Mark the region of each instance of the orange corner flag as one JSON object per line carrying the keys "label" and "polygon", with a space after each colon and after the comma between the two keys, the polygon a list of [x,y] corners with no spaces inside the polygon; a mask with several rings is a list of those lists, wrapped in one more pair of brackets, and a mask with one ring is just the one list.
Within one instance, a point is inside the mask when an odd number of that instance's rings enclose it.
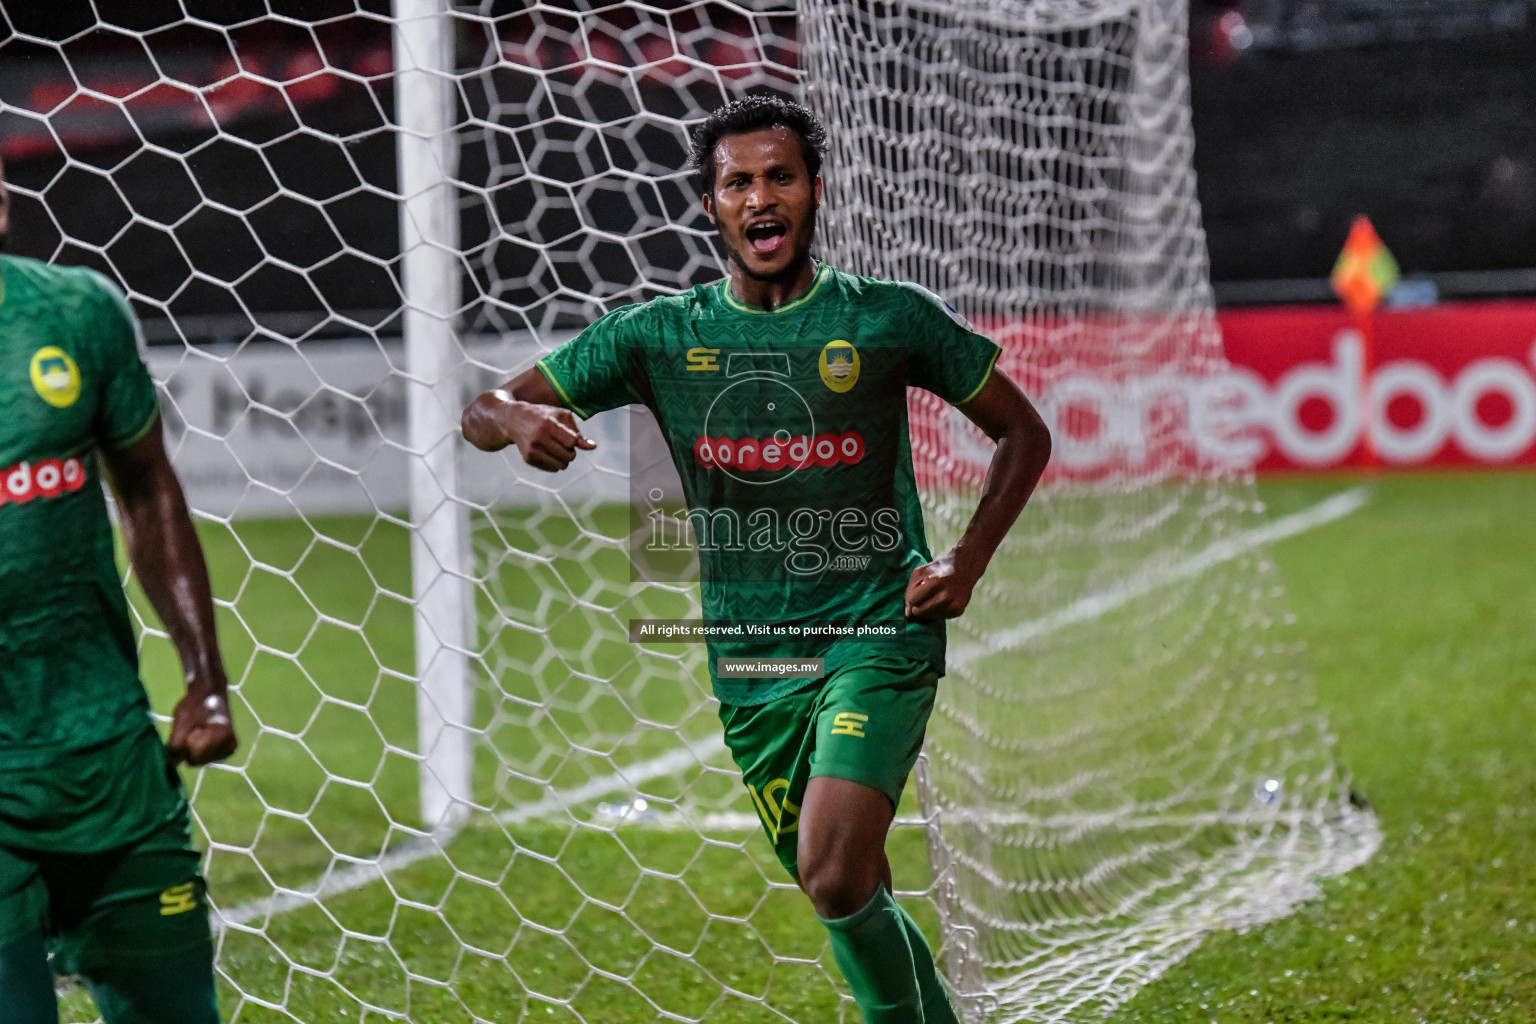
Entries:
{"label": "orange corner flag", "polygon": [[1396,260],[1380,239],[1368,218],[1362,214],[1355,219],[1342,251],[1332,271],[1331,280],[1334,291],[1355,315],[1366,315],[1373,311],[1399,278],[1400,274]]}

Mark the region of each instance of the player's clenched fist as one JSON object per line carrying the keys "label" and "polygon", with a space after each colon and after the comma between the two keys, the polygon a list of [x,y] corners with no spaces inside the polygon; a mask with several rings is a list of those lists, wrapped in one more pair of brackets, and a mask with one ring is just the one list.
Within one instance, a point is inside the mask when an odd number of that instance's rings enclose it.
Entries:
{"label": "player's clenched fist", "polygon": [[466,408],[461,420],[462,435],[480,450],[495,451],[514,444],[529,465],[551,472],[562,470],[570,464],[579,450],[594,450],[598,445],[583,436],[572,413],[558,405],[558,401],[536,370],[511,382],[508,386],[484,393]]}
{"label": "player's clenched fist", "polygon": [[170,736],[166,743],[167,757],[172,765],[183,762],[195,767],[225,759],[234,753],[238,745],[226,694],[200,690],[191,690],[178,703],[174,711]]}
{"label": "player's clenched fist", "polygon": [[524,408],[517,413],[515,433],[510,436],[529,465],[549,471],[558,471],[567,467],[575,457],[577,449],[590,450],[597,446],[581,434],[573,415],[567,410],[518,402]]}
{"label": "player's clenched fist", "polygon": [[946,554],[914,570],[905,592],[905,614],[908,619],[929,620],[955,618],[964,613],[978,579],[978,574],[965,571],[955,565],[952,554]]}

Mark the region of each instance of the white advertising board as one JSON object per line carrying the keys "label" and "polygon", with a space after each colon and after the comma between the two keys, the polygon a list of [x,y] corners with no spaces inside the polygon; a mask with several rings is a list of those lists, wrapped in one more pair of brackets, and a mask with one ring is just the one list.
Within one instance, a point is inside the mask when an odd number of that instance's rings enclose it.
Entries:
{"label": "white advertising board", "polygon": [[[151,347],[145,359],[160,390],[171,457],[194,509],[220,517],[382,512],[403,513],[408,504],[407,385],[401,344],[360,339],[298,343],[262,342],[224,348]],[[538,503],[553,489],[566,498],[624,500],[627,496],[627,416],[620,410],[596,416],[581,427],[599,446],[564,474],[547,475],[506,458],[480,454],[455,434],[442,442],[453,445],[460,460],[461,498],[476,505]],[[525,336],[470,339],[455,377],[453,418],[478,393],[533,365],[548,348]]]}

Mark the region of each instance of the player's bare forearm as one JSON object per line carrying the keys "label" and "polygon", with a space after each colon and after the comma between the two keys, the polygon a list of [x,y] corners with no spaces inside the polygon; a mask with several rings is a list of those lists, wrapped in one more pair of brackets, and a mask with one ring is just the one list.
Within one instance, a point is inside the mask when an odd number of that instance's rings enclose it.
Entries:
{"label": "player's bare forearm", "polygon": [[496,451],[515,444],[528,464],[549,471],[558,471],[570,464],[578,450],[591,450],[597,445],[583,436],[571,412],[567,410],[549,382],[537,368],[531,368],[503,386],[481,394],[463,411],[460,430],[467,441],[483,451]]}
{"label": "player's bare forearm", "polygon": [[123,449],[102,453],[118,502],[129,560],[150,602],[160,616],[181,659],[188,683],[222,691],[227,684],[217,644],[210,585],[204,557],[179,483],[165,453],[162,432],[157,424],[143,439]]}
{"label": "player's bare forearm", "polygon": [[117,497],[130,564],[169,635],[183,667],[187,693],[175,710],[167,750],[172,759],[199,765],[228,757],[238,746],[228,705],[227,680],[218,645],[210,584],[205,559],[179,482],[167,458],[158,422],[140,441],[121,449],[103,451],[103,459]]}
{"label": "player's bare forearm", "polygon": [[1018,385],[1000,371],[995,371],[979,395],[959,409],[997,443],[975,513],[952,553],[957,567],[979,578],[1033,493],[1047,465],[1051,451],[1051,437],[1045,423]]}
{"label": "player's bare forearm", "polygon": [[1050,432],[1029,400],[1012,380],[996,369],[980,393],[959,409],[996,443],[977,508],[956,547],[914,572],[906,591],[906,615],[912,619],[954,618],[966,610],[973,591],[997,549],[1027,503],[1047,465],[1051,449]]}

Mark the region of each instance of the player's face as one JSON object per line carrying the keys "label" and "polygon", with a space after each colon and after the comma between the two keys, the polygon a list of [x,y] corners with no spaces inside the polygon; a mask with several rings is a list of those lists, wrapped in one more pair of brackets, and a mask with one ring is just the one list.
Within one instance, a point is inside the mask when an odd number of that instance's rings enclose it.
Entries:
{"label": "player's face", "polygon": [[714,150],[716,177],[713,193],[703,196],[703,207],[717,227],[733,261],[751,278],[768,281],[790,278],[801,271],[809,257],[822,181],[810,178],[797,136],[787,128],[776,127],[722,138]]}

